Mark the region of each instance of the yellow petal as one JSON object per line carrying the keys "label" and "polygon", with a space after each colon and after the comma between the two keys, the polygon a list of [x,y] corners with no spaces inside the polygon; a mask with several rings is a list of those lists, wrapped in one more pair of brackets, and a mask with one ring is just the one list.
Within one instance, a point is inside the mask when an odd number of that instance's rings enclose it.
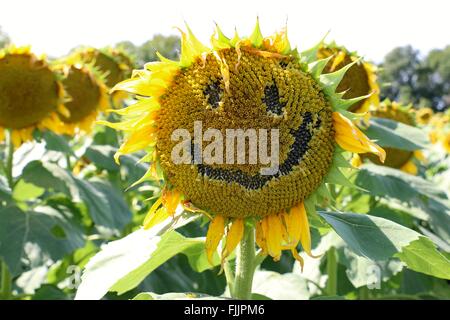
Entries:
{"label": "yellow petal", "polygon": [[11,132],[12,136],[12,141],[15,148],[17,148],[21,146],[22,142],[21,135],[20,136],[20,131],[16,130],[14,130]]}
{"label": "yellow petal", "polygon": [[302,203],[298,206],[298,210],[300,222],[300,241],[303,249],[309,256],[314,257],[315,257],[311,252],[311,240],[309,224],[305,208],[303,203]]}
{"label": "yellow petal", "polygon": [[417,175],[418,169],[414,162],[410,160],[400,168],[403,171],[412,175]]}
{"label": "yellow petal", "polygon": [[360,156],[358,154],[354,154],[351,160],[351,165],[356,168],[360,167],[362,165],[362,161]]}
{"label": "yellow petal", "polygon": [[263,252],[263,253],[267,254],[267,247],[266,240],[264,232],[262,225],[262,221],[258,221],[256,225],[256,242]]}
{"label": "yellow petal", "polygon": [[301,267],[301,271],[303,272],[304,265],[304,261],[302,257],[299,254],[295,248],[292,248],[291,251],[292,254],[295,259],[299,262]]}
{"label": "yellow petal", "polygon": [[162,198],[164,207],[167,209],[169,215],[173,215],[181,201],[181,194],[179,191],[175,190],[164,190]]}
{"label": "yellow petal", "polygon": [[223,216],[219,215],[216,215],[211,222],[207,233],[205,246],[206,246],[207,257],[210,264],[213,265],[213,256],[216,251],[219,244],[224,234],[225,221]]}
{"label": "yellow petal", "polygon": [[340,146],[345,150],[355,153],[373,153],[379,156],[380,161],[384,163],[386,156],[385,150],[373,142],[364,134],[347,118],[338,112],[333,112],[332,118],[335,130],[335,137],[336,143]]}
{"label": "yellow petal", "polygon": [[157,225],[165,220],[171,216],[168,212],[168,210],[164,207],[160,207],[154,214],[151,215],[147,215],[147,216],[144,222],[144,229],[149,229],[156,225]]}
{"label": "yellow petal", "polygon": [[267,247],[269,255],[273,257],[275,261],[279,260],[281,256],[282,244],[283,239],[282,238],[283,226],[279,215],[270,214],[263,219],[263,226],[264,234],[266,235],[266,239]]}
{"label": "yellow petal", "polygon": [[346,54],[344,51],[340,51],[333,59],[332,61],[333,61],[332,65],[330,69],[330,72],[334,72],[336,68],[340,63],[344,61]]}
{"label": "yellow petal", "polygon": [[287,218],[286,223],[287,230],[289,237],[289,241],[288,245],[294,248],[296,247],[301,238],[301,226],[303,214],[302,216],[302,210],[305,211],[303,203],[298,204],[300,205],[295,206],[291,209],[289,213],[286,217]]}
{"label": "yellow petal", "polygon": [[232,253],[235,249],[241,240],[243,236],[244,232],[244,219],[235,219],[232,224],[229,230],[228,231],[226,238],[226,244],[223,251],[222,258],[223,259],[224,259]]}

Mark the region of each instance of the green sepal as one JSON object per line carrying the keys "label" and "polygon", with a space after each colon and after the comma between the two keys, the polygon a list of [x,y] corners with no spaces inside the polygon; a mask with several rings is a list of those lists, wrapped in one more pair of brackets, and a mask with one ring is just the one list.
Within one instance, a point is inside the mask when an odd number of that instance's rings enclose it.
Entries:
{"label": "green sepal", "polygon": [[263,36],[261,32],[259,22],[259,18],[257,18],[256,24],[252,34],[251,35],[249,39],[251,42],[252,46],[253,46],[256,48],[258,48],[262,46],[263,42]]}
{"label": "green sepal", "polygon": [[309,71],[316,80],[318,80],[323,71],[323,70],[328,63],[332,58],[334,56],[330,56],[324,59],[314,61],[308,64],[308,67]]}
{"label": "green sepal", "polygon": [[323,89],[330,97],[334,95],[338,86],[345,74],[353,65],[359,61],[360,60],[357,60],[350,63],[338,70],[334,72],[320,75],[320,80]]}

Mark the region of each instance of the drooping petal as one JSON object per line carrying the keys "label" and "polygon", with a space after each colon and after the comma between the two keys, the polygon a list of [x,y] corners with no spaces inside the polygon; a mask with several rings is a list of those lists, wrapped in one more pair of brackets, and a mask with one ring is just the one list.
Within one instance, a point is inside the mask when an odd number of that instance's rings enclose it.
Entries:
{"label": "drooping petal", "polygon": [[289,245],[295,248],[300,240],[301,238],[301,226],[303,215],[301,211],[305,211],[305,209],[303,203],[300,203],[299,205],[292,207],[289,213],[286,218],[287,218],[286,224],[287,230],[289,237]]}
{"label": "drooping petal", "polygon": [[279,215],[271,214],[263,219],[263,229],[266,236],[267,247],[269,255],[273,257],[275,261],[279,260],[281,256],[282,244],[283,239],[282,238],[283,226]]}
{"label": "drooping petal", "polygon": [[351,152],[358,153],[372,153],[377,154],[381,162],[384,162],[386,157],[386,152],[379,146],[373,142],[363,133],[347,118],[338,112],[333,112],[332,118],[335,130],[335,139],[338,145],[344,149]]}
{"label": "drooping petal", "polygon": [[302,257],[299,254],[295,248],[292,248],[291,251],[292,254],[295,259],[299,262],[301,267],[301,271],[303,272],[304,265],[304,261]]}
{"label": "drooping petal", "polygon": [[265,236],[262,224],[262,221],[258,221],[256,225],[256,242],[263,252],[263,253],[267,254],[268,250],[267,249],[267,245]]}
{"label": "drooping petal", "polygon": [[178,190],[165,190],[163,193],[162,198],[164,207],[167,209],[169,215],[173,215],[175,212],[178,206],[181,202],[182,195],[181,194]]}
{"label": "drooping petal", "polygon": [[219,244],[224,234],[225,222],[224,217],[220,215],[216,215],[211,222],[207,233],[205,247],[206,245],[207,258],[210,264],[213,265],[213,256],[216,251]]}
{"label": "drooping petal", "polygon": [[244,219],[235,219],[232,223],[231,227],[228,231],[226,238],[226,243],[222,254],[222,258],[223,260],[233,252],[241,240],[244,234]]}
{"label": "drooping petal", "polygon": [[315,257],[311,252],[311,240],[309,224],[305,208],[303,203],[302,203],[297,206],[298,210],[298,215],[299,213],[298,219],[300,219],[300,241],[303,249],[309,256],[314,257]]}

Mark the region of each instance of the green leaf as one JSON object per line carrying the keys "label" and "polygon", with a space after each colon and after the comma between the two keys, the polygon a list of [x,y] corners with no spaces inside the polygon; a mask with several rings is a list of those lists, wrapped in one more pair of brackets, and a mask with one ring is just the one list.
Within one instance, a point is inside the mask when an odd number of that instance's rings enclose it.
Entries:
{"label": "green leaf", "polygon": [[436,249],[432,241],[427,238],[422,236],[419,239],[412,242],[400,252],[395,255],[406,263],[410,269],[436,277],[446,279],[450,279],[450,261]]}
{"label": "green leaf", "polygon": [[412,151],[425,148],[429,143],[426,133],[421,129],[388,119],[376,118],[374,117],[370,119],[370,126],[364,131],[366,135],[372,139],[377,140],[377,144],[383,147],[389,147],[403,150]]}
{"label": "green leaf", "polygon": [[379,166],[371,164],[368,164],[361,167],[355,180],[355,184],[364,189],[369,190],[371,195],[386,198],[396,199],[401,202],[408,203],[409,207],[414,207],[415,212],[411,211],[412,216],[418,217],[420,213],[427,216],[430,224],[435,233],[443,239],[450,239],[450,202],[447,198],[446,193],[441,190],[438,186],[419,177],[408,174],[398,170],[383,166]]}
{"label": "green leaf", "polygon": [[27,259],[27,251],[34,249],[36,253],[43,257],[49,257],[55,261],[61,258],[65,255],[84,245],[83,235],[81,231],[78,227],[71,224],[61,213],[50,207],[40,207],[36,208],[32,211],[24,212],[15,207],[10,207],[0,210],[0,255],[7,264],[12,274],[16,275],[22,272],[22,260]]}
{"label": "green leaf", "polygon": [[307,280],[297,274],[289,273],[280,274],[276,272],[258,270],[255,274],[254,281],[253,279],[252,293],[264,296],[276,300],[307,300],[310,296],[307,285]]}
{"label": "green leaf", "polygon": [[87,265],[82,278],[82,282],[77,292],[76,299],[100,299],[109,291],[116,291],[119,295],[134,288],[140,283],[153,271],[162,264],[177,254],[183,252],[189,248],[205,242],[203,238],[186,238],[175,231],[167,228],[170,227],[170,221],[168,220],[149,230],[140,229],[119,240],[111,242],[104,246],[100,252],[91,259]]}
{"label": "green leaf", "polygon": [[44,284],[37,290],[31,298],[31,300],[68,300],[69,298],[65,292],[60,289],[56,286],[47,284]]}
{"label": "green leaf", "polygon": [[75,155],[72,149],[65,138],[61,135],[56,134],[49,130],[45,130],[47,131],[42,132],[42,137],[46,144],[46,149],[60,152],[74,156],[76,156]]}
{"label": "green leaf", "polygon": [[35,184],[28,183],[21,179],[17,183],[14,188],[13,194],[13,198],[17,201],[26,201],[33,200],[38,197],[42,195],[45,191],[46,190],[42,188],[34,185]]}
{"label": "green leaf", "polygon": [[116,191],[107,182],[100,182],[97,178],[92,182],[75,177],[72,173],[67,171],[52,163],[43,163],[39,161],[32,161],[24,168],[23,175],[23,179],[43,188],[61,192],[72,198],[72,202],[83,204],[86,206],[92,219],[96,225],[106,227],[112,229],[121,229],[131,220],[131,214],[124,201],[122,196]]}
{"label": "green leaf", "polygon": [[98,168],[105,169],[111,171],[119,171],[119,166],[115,163],[114,159],[114,155],[118,149],[108,145],[93,145],[88,147],[85,153],[85,157],[86,157],[95,164]]}
{"label": "green leaf", "polygon": [[[438,277],[442,277],[449,274],[438,270],[439,267],[445,270],[450,270],[450,262],[441,254],[437,251],[432,242],[415,231],[402,226],[389,220],[373,216],[349,213],[323,212],[318,213],[329,223],[338,234],[348,245],[353,252],[376,262],[386,261],[392,257],[399,257],[410,269]],[[418,253],[425,257],[425,260],[416,258]]]}

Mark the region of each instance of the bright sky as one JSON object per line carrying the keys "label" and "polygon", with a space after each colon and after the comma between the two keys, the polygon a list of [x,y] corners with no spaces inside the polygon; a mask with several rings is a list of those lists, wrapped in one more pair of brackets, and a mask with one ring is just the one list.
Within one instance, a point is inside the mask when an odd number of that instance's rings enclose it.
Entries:
{"label": "bright sky", "polygon": [[301,0],[261,0],[257,1],[239,0],[162,0],[158,1],[132,0],[2,0],[0,6],[0,25],[10,36],[17,45],[31,44],[37,53],[47,52],[51,56],[65,55],[71,48],[81,44],[101,47],[125,40],[140,44],[152,37],[155,33],[175,34],[174,26],[182,26],[185,19],[201,41],[208,42],[214,26],[214,21],[218,22],[226,34],[231,36],[236,25],[241,35],[249,35],[253,28],[256,16],[260,17],[261,27],[264,34],[268,35],[284,26],[287,18],[289,35],[292,44],[302,49],[309,48],[319,40],[327,31],[331,30],[329,37],[364,55],[369,59],[380,61],[386,53],[396,46],[410,44],[419,49],[424,53],[434,48],[441,48],[450,43],[450,1],[446,0]]}

